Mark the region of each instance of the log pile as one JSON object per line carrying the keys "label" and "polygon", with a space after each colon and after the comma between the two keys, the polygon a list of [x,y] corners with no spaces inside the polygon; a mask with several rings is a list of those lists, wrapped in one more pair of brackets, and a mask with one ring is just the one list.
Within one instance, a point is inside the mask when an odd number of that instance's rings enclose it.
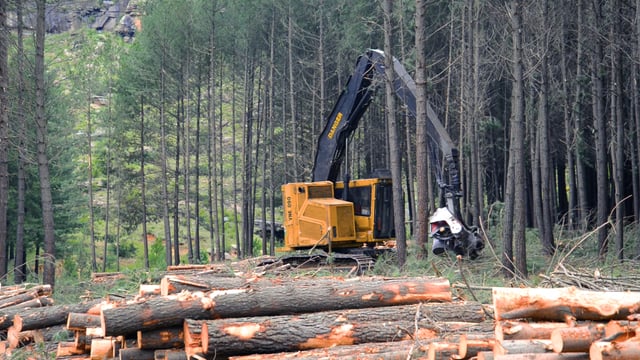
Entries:
{"label": "log pile", "polygon": [[[493,304],[487,305],[453,299],[447,279],[430,277],[398,278],[361,277],[355,278],[281,278],[229,276],[212,268],[182,268],[177,272],[168,272],[157,284],[141,286],[138,295],[132,298],[101,299],[74,305],[50,305],[14,311],[10,308],[22,303],[9,300],[0,313],[5,339],[0,344],[0,353],[37,342],[56,343],[56,359],[213,359],[258,360],[303,358],[308,359],[555,359],[640,359],[640,334],[637,330],[640,293],[591,291],[574,288],[492,288]],[[0,291],[0,306],[11,298]],[[65,332],[63,337],[50,335]]]}
{"label": "log pile", "polygon": [[32,343],[49,341],[70,334],[61,326],[55,326],[58,324],[43,324],[43,326],[31,326],[32,320],[28,314],[57,308],[54,304],[52,297],[52,289],[50,285],[27,284],[9,286],[0,286],[0,340],[0,354],[23,345]]}

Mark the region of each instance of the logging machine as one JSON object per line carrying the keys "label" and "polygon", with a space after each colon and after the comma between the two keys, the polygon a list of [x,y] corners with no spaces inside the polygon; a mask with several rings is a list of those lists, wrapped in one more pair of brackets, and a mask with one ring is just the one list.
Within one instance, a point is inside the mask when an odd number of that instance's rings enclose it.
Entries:
{"label": "logging machine", "polygon": [[[313,182],[288,183],[282,186],[285,236],[283,251],[322,249],[332,254],[332,261],[356,262],[361,266],[369,266],[380,252],[394,247],[395,239],[391,178],[388,173],[365,179],[351,180],[346,170],[343,181],[338,181],[341,166],[345,157],[347,141],[357,128],[359,121],[368,107],[376,89],[385,77],[383,51],[372,49],[358,57],[355,68],[329,116],[318,141],[313,170]],[[429,149],[437,182],[440,189],[441,206],[430,217],[430,235],[433,239],[432,250],[434,254],[442,254],[448,251],[475,259],[484,247],[484,243],[475,230],[467,226],[461,219],[459,205],[462,194],[458,170],[458,150],[431,107],[427,103],[427,129],[429,141]],[[393,62],[394,70],[393,86],[396,94],[403,103],[411,116],[416,117],[415,83],[401,63],[394,58]],[[300,255],[289,255],[288,260],[308,261],[308,256]]]}

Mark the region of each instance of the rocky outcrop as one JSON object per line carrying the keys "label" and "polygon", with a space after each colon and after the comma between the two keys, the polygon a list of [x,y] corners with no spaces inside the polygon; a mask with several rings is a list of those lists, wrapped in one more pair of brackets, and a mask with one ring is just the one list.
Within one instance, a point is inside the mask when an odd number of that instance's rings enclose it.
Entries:
{"label": "rocky outcrop", "polygon": [[[113,31],[124,37],[133,37],[140,28],[140,6],[141,0],[116,0],[112,1],[84,0],[66,0],[47,4],[46,15],[46,33],[60,33],[77,30],[83,28],[91,28],[97,31]],[[24,26],[28,29],[35,27],[35,8],[26,3],[24,13]],[[17,26],[16,16],[15,12],[8,12],[8,23],[11,28]]]}

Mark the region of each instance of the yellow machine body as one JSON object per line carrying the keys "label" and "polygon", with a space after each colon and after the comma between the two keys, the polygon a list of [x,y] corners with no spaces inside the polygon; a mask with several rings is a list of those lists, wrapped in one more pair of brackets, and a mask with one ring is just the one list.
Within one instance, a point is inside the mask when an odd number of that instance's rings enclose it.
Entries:
{"label": "yellow machine body", "polygon": [[348,189],[349,201],[342,200],[334,194],[345,192],[343,182],[333,183],[328,181],[297,183],[290,183],[282,186],[285,234],[284,247],[279,250],[286,251],[316,247],[323,248],[355,248],[365,246],[373,246],[378,243],[394,240],[391,193],[391,182],[387,179],[363,179],[350,181]]}

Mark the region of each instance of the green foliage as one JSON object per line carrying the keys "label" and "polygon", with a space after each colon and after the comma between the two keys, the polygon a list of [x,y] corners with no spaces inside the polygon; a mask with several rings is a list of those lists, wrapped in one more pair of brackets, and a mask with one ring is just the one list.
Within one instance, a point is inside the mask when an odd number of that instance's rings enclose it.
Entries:
{"label": "green foliage", "polygon": [[166,268],[167,265],[165,260],[165,250],[164,241],[158,237],[150,246],[149,251],[149,262],[150,268],[155,269],[161,269]]}
{"label": "green foliage", "polygon": [[[137,249],[134,242],[129,240],[121,240],[120,245],[118,250],[118,254],[120,258],[133,258],[135,255],[136,257]],[[114,245],[113,250],[114,254],[116,253],[116,249]]]}

